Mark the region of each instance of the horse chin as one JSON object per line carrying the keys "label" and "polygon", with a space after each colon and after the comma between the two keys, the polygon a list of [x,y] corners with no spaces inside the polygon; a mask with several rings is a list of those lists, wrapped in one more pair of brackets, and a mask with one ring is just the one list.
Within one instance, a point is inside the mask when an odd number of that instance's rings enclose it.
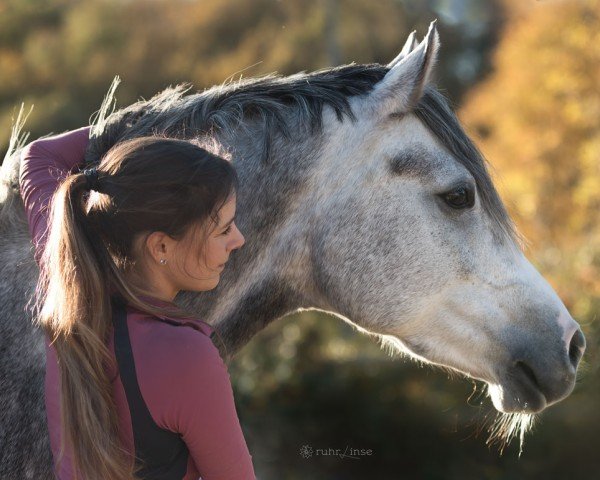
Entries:
{"label": "horse chin", "polygon": [[488,383],[488,392],[498,413],[496,417],[488,427],[489,436],[486,443],[490,446],[497,445],[501,454],[514,438],[519,438],[519,457],[523,450],[526,434],[533,426],[536,417],[535,414],[543,410],[547,403],[545,398],[539,391],[535,392],[529,388],[525,394],[515,389],[513,385]]}
{"label": "horse chin", "polygon": [[501,384],[488,384],[488,392],[492,400],[494,406],[500,413],[513,414],[535,414],[544,410],[548,405],[546,398],[540,390],[530,382],[517,378],[511,378]]}

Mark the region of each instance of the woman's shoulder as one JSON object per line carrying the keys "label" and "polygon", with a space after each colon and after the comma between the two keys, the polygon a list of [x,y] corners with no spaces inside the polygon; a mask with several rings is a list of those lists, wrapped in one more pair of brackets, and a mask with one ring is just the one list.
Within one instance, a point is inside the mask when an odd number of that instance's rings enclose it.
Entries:
{"label": "woman's shoulder", "polygon": [[222,365],[222,361],[219,351],[212,341],[210,336],[214,329],[200,320],[191,318],[163,317],[128,309],[127,318],[132,345],[137,365],[138,359],[145,364],[152,364],[157,374],[164,370],[169,370],[172,366],[176,365],[182,373],[202,368],[206,369],[212,365]]}

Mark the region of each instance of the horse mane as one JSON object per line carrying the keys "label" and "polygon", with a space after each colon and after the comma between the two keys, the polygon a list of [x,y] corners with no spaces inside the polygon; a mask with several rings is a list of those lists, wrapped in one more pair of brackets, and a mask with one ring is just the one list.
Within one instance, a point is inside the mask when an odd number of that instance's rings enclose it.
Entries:
{"label": "horse mane", "polygon": [[[323,106],[331,106],[340,122],[355,118],[349,102],[350,97],[368,94],[387,72],[389,68],[377,64],[359,65],[353,64],[309,73],[301,73],[285,77],[274,75],[223,84],[195,94],[187,94],[191,87],[186,84],[168,88],[148,100],[142,100],[108,115],[109,107],[114,103],[114,94],[118,81],[113,83],[99,113],[86,154],[85,163],[97,163],[114,144],[127,139],[156,134],[180,138],[191,138],[219,133],[232,135],[245,119],[256,118],[264,125],[263,158],[268,160],[271,140],[277,133],[291,139],[292,133],[290,114],[316,134],[322,129]],[[491,180],[486,160],[463,130],[443,95],[429,85],[413,111],[443,145],[474,177],[484,207],[501,235],[519,243],[524,241],[513,224]],[[19,195],[16,176],[18,172],[18,151],[25,141],[21,133],[25,117],[21,111],[11,135],[11,145],[3,162],[0,207],[0,230],[9,231],[17,226],[23,227],[22,219],[11,206]]]}
{"label": "horse mane", "polygon": [[[186,84],[170,87],[148,100],[142,100],[106,116],[107,107],[112,101],[116,84],[112,86],[93,132],[86,156],[86,163],[96,163],[115,144],[126,139],[156,134],[180,138],[194,138],[215,134],[232,136],[246,120],[253,119],[260,121],[264,132],[262,158],[268,162],[272,137],[279,135],[291,140],[293,130],[292,118],[315,134],[322,131],[323,106],[331,107],[341,123],[346,118],[355,119],[349,101],[350,97],[368,94],[390,69],[378,64],[350,65],[288,76],[270,75],[216,86],[197,94],[187,94],[192,87]],[[488,169],[488,163],[464,131],[444,96],[434,86],[428,86],[413,112],[428,128],[441,143],[474,177],[483,205],[496,227],[495,231],[512,241],[522,242],[492,182]]]}
{"label": "horse mane", "polygon": [[16,235],[22,232],[27,234],[27,220],[14,205],[22,204],[20,196],[19,180],[20,164],[19,153],[28,140],[29,133],[23,130],[26,121],[33,107],[27,113],[22,103],[17,116],[13,121],[8,148],[0,168],[0,234],[9,236]]}
{"label": "horse mane", "polygon": [[156,134],[180,138],[191,138],[216,133],[230,135],[246,120],[252,118],[261,121],[266,134],[263,158],[268,160],[271,137],[278,134],[290,139],[293,132],[289,114],[293,112],[295,119],[315,133],[321,131],[323,106],[327,105],[334,110],[338,120],[343,121],[345,117],[355,119],[349,103],[350,97],[368,94],[387,72],[388,68],[377,64],[361,65],[351,64],[309,73],[300,73],[289,76],[272,75],[238,81],[212,87],[201,93],[186,95],[191,88],[188,83],[168,88],[148,100],[143,100],[110,115],[95,128],[86,157],[86,162],[95,163],[115,144],[126,139]]}

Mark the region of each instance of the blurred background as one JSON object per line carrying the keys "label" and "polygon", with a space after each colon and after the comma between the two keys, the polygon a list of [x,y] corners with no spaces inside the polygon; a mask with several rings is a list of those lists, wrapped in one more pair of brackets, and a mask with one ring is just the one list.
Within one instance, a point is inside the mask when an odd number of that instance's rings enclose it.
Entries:
{"label": "blurred background", "polygon": [[[437,17],[442,43],[436,80],[492,165],[496,183],[518,225],[529,241],[527,255],[555,288],[587,335],[588,347],[573,396],[543,413],[526,439],[521,457],[517,440],[500,454],[498,447],[486,446],[486,429],[496,416],[482,385],[404,360],[389,358],[375,343],[334,317],[310,312],[276,321],[254,339],[229,366],[239,414],[260,480],[283,479],[591,479],[600,473],[600,381],[599,367],[600,243],[600,1],[463,0],[0,0],[0,151],[7,148],[11,120],[21,102],[36,105],[26,125],[33,137],[83,126],[98,108],[114,74],[124,79],[116,95],[120,106],[151,96],[168,85],[189,81],[198,90],[235,78],[275,72],[287,74],[346,63],[386,63],[396,56],[410,30],[417,29],[421,38],[431,20]],[[362,449],[358,459],[322,454],[325,449]]]}

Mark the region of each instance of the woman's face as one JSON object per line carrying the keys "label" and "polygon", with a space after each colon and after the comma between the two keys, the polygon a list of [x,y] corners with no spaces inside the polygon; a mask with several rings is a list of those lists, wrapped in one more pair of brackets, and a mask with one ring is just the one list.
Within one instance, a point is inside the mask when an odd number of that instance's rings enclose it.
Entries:
{"label": "woman's face", "polygon": [[200,291],[206,291],[215,288],[219,282],[221,273],[224,269],[232,251],[241,247],[245,242],[244,237],[235,224],[236,199],[234,195],[221,209],[218,213],[218,225],[212,224],[210,233],[204,242],[204,253],[202,249],[202,240],[196,229],[192,229],[181,241],[181,254],[176,258],[173,272],[175,276],[175,281],[179,290]]}
{"label": "woman's face", "polygon": [[200,227],[192,228],[178,241],[163,232],[153,232],[147,236],[138,237],[137,243],[145,241],[146,251],[152,253],[140,262],[143,266],[136,271],[132,280],[148,295],[165,300],[172,301],[180,290],[193,291],[205,291],[213,289],[218,285],[221,274],[232,251],[241,247],[246,241],[236,226],[234,220],[237,199],[233,195],[218,213],[218,224],[210,223],[208,238],[204,239]]}

